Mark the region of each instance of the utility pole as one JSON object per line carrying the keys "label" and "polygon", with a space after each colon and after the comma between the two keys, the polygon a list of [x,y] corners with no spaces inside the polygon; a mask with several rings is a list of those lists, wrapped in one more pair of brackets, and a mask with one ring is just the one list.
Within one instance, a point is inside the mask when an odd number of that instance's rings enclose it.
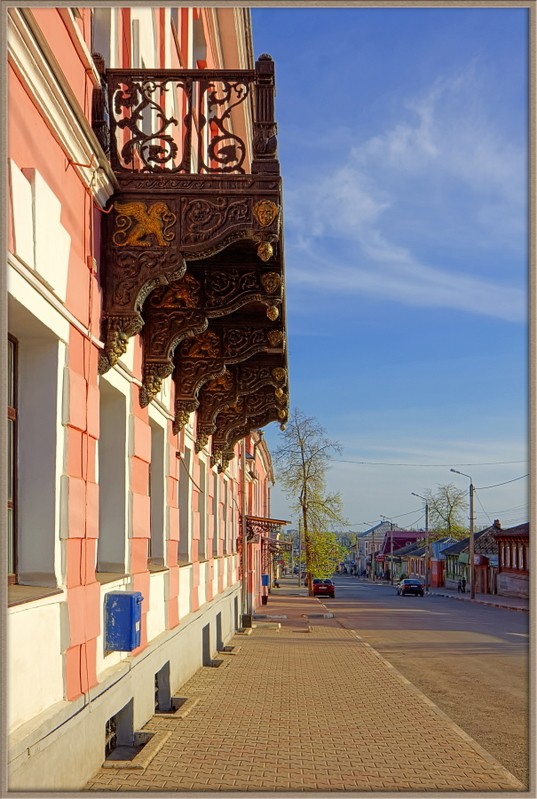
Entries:
{"label": "utility pole", "polygon": [[475,574],[474,555],[474,498],[475,486],[474,488],[472,477],[455,469],[451,468],[450,471],[467,477],[470,481],[469,490],[469,512],[470,516],[469,521],[470,532],[469,547],[469,567],[470,589],[470,598],[475,599],[475,582],[474,578]]}
{"label": "utility pole", "polygon": [[382,515],[381,514],[380,518],[390,523],[390,582],[393,586],[393,532],[394,526],[393,521],[389,518]]}
{"label": "utility pole", "polygon": [[429,506],[426,500],[425,509],[425,519],[426,541],[426,558],[425,581],[425,590],[427,593],[429,586],[429,581],[430,559],[430,550],[429,527]]}
{"label": "utility pole", "polygon": [[475,490],[472,479],[470,478],[469,494],[470,528],[470,544],[469,548],[470,566],[470,578],[471,582],[470,589],[470,598],[475,599],[475,564],[474,543],[475,545],[474,536],[474,494]]}
{"label": "utility pole", "polygon": [[430,552],[429,529],[429,509],[428,500],[415,492],[411,492],[411,494],[421,499],[425,502],[425,521],[426,543],[426,551],[425,574],[425,592],[429,591],[428,590],[429,582],[429,574]]}
{"label": "utility pole", "polygon": [[376,570],[375,553],[375,539],[374,526],[371,531],[372,535],[372,543],[371,566],[371,574],[372,580],[376,580],[376,573],[375,575]]}

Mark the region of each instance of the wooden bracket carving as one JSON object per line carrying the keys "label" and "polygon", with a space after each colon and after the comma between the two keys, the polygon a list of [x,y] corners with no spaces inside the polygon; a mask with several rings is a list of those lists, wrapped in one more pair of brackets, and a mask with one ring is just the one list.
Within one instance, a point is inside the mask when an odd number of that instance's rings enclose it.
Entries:
{"label": "wooden bracket carving", "polygon": [[[268,321],[253,314],[236,313],[228,317],[212,319],[208,330],[199,337],[186,340],[176,349],[174,379],[176,394],[174,433],[181,429],[186,413],[190,414],[198,408],[199,402],[198,396],[203,385],[209,381],[224,375],[226,367],[247,361],[262,353],[273,352],[282,362],[283,356],[283,331],[276,328]],[[282,343],[276,349],[270,344],[274,339],[274,333],[282,333],[278,340]]]}
{"label": "wooden bracket carving", "polygon": [[206,445],[209,436],[215,432],[218,415],[237,402],[239,398],[251,396],[266,386],[272,386],[274,390],[274,395],[277,400],[284,399],[284,388],[287,382],[287,370],[282,365],[284,361],[284,355],[275,355],[259,354],[239,364],[228,366],[224,375],[206,382],[200,390],[197,420],[197,439],[196,446],[202,448]]}

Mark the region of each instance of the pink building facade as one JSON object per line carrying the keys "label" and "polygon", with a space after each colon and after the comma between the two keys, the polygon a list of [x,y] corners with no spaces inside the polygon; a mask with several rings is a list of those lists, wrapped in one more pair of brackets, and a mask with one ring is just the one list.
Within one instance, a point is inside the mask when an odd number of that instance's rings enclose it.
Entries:
{"label": "pink building facade", "polygon": [[[259,429],[271,421],[286,422],[287,396],[282,263],[279,247],[279,178],[274,153],[261,155],[251,148],[258,112],[253,101],[220,117],[208,110],[205,140],[212,148],[203,169],[184,154],[175,194],[166,183],[164,204],[177,227],[149,227],[158,217],[149,182],[131,196],[106,144],[113,107],[107,106],[107,70],[189,70],[204,71],[238,70],[246,82],[260,79],[253,63],[249,10],[228,8],[10,8],[8,12],[8,381],[9,485],[8,508],[8,753],[10,790],[77,790],[104,760],[108,731],[129,741],[159,707],[169,707],[175,690],[220,649],[260,604],[263,539],[279,524],[270,520],[271,457]],[[109,598],[117,595],[140,600],[133,648],[111,648]],[[208,300],[217,258],[220,268],[254,276],[264,286],[245,297],[232,285],[232,297],[215,310]],[[230,207],[226,184],[233,186],[232,198],[242,198],[244,175],[259,174],[256,198],[241,199],[246,210],[232,232],[207,233],[223,206]],[[189,197],[207,226],[202,233],[189,228],[191,240],[174,249],[166,238],[179,240],[184,187],[197,168],[204,197]],[[235,330],[263,342],[246,355],[219,351],[212,373],[202,360],[213,345]],[[142,116],[135,132],[133,104],[114,134],[116,151],[126,144],[133,150],[158,113]],[[133,156],[133,181],[160,174],[167,137],[162,133],[148,146],[153,161],[144,172],[142,145]],[[264,531],[243,548],[247,516],[265,520]],[[158,325],[166,324],[168,340],[162,355],[156,351]],[[239,140],[244,150],[236,177],[229,152],[240,152]],[[179,91],[173,99],[176,120],[185,109]],[[201,131],[205,117],[192,111],[193,130]],[[119,313],[118,302],[130,292],[135,299]],[[186,363],[197,378],[187,393]],[[175,261],[159,272],[159,265],[173,249]],[[251,213],[253,201],[273,218]],[[218,108],[226,91],[220,87],[213,98]],[[118,234],[130,230],[130,250]],[[193,323],[185,310],[195,308],[198,322]],[[231,176],[222,183],[222,164]],[[143,273],[152,256],[151,274]]]}

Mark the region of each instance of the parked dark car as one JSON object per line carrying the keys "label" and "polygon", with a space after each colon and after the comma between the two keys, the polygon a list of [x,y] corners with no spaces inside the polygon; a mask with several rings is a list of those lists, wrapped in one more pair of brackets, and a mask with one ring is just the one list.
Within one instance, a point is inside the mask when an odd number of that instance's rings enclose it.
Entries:
{"label": "parked dark car", "polygon": [[397,594],[402,596],[409,594],[424,596],[424,585],[420,580],[411,578],[402,579],[397,587]]}
{"label": "parked dark car", "polygon": [[322,596],[320,595],[328,596],[331,598],[335,598],[335,586],[331,579],[326,579],[314,578],[312,584],[313,592],[313,596]]}

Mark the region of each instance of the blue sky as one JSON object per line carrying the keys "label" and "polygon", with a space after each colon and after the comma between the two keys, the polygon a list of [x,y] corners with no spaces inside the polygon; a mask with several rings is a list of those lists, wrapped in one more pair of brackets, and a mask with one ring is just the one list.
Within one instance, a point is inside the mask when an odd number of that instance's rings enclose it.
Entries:
{"label": "blue sky", "polygon": [[[527,59],[528,11],[520,8],[363,8],[356,7],[277,7],[252,9],[255,54],[270,53],[276,66],[279,156],[283,176],[291,405],[316,418],[344,450],[328,471],[328,488],[342,493],[345,513],[354,530],[364,530],[383,515],[402,526],[423,525],[422,502],[411,495],[451,482],[464,489],[470,481],[449,471],[450,465],[471,475],[476,488],[476,522],[482,528],[498,517],[505,528],[528,520],[528,479],[516,479],[528,473],[528,307],[527,152],[528,104]],[[274,517],[293,519],[278,486],[274,488],[271,512]],[[278,425],[269,425],[265,434],[272,450],[279,444]]]}

